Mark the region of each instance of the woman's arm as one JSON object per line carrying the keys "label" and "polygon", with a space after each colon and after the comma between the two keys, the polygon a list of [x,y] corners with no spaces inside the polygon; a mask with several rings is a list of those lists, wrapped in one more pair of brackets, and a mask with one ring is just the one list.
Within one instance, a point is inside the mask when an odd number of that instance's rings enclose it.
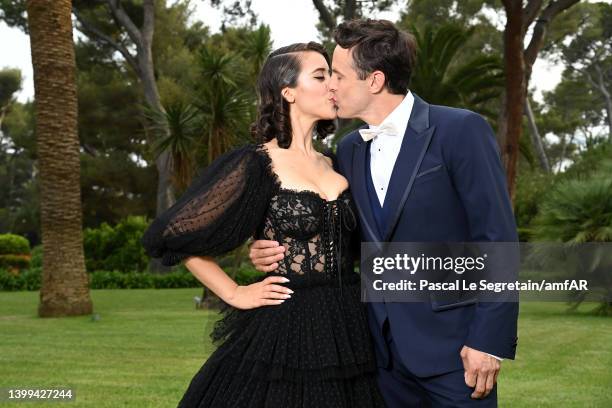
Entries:
{"label": "woman's arm", "polygon": [[192,256],[185,261],[185,265],[196,278],[225,302],[239,309],[250,309],[268,305],[278,305],[283,303],[287,299],[291,297],[292,290],[279,284],[289,282],[289,279],[278,276],[271,276],[259,282],[244,286],[239,285],[228,276],[211,257]]}

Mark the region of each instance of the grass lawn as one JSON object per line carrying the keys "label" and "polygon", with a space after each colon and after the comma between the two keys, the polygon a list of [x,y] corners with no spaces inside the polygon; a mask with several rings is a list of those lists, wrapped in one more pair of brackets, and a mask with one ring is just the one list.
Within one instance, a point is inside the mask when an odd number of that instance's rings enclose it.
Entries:
{"label": "grass lawn", "polygon": [[[70,407],[175,407],[192,377],[212,350],[208,334],[216,318],[213,313],[195,310],[192,298],[202,292],[198,289],[176,289],[148,290],[92,290],[95,311],[101,318],[95,322],[90,316],[55,319],[42,319],[37,317],[38,292],[0,292],[0,387],[72,387],[76,392],[76,401]],[[565,305],[556,303],[522,303],[517,360],[503,362],[499,390],[501,407],[612,407],[612,318],[597,317],[586,314],[592,304],[573,314],[565,314]],[[15,403],[4,403],[4,406],[22,406]],[[50,402],[35,405],[55,404]]]}

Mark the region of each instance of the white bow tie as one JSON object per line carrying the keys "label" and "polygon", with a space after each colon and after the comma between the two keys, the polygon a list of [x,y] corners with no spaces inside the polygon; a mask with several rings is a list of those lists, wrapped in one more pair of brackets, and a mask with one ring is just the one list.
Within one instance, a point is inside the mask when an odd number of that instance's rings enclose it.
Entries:
{"label": "white bow tie", "polygon": [[392,123],[388,122],[383,124],[379,126],[372,126],[368,129],[369,128],[360,129],[359,132],[362,138],[366,142],[373,139],[377,136],[383,133],[387,135],[393,136],[397,134],[396,130]]}

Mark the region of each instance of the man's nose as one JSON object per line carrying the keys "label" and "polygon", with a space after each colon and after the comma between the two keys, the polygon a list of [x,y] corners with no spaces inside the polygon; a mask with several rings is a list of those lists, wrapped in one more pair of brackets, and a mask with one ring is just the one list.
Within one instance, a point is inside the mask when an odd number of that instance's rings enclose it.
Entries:
{"label": "man's nose", "polygon": [[329,82],[329,83],[328,87],[330,91],[335,92],[337,88],[337,84],[335,80],[332,77]]}

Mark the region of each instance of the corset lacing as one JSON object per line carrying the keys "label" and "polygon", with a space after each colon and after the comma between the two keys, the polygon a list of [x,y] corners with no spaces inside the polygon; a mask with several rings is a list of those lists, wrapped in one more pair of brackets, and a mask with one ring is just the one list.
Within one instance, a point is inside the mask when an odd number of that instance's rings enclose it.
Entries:
{"label": "corset lacing", "polygon": [[337,273],[340,296],[342,298],[342,248],[343,244],[342,237],[342,231],[344,227],[349,231],[353,231],[356,227],[356,218],[349,204],[341,199],[330,201],[326,201],[324,209],[324,223],[322,239],[324,247],[325,261],[325,269],[329,276],[333,276],[334,271]]}

